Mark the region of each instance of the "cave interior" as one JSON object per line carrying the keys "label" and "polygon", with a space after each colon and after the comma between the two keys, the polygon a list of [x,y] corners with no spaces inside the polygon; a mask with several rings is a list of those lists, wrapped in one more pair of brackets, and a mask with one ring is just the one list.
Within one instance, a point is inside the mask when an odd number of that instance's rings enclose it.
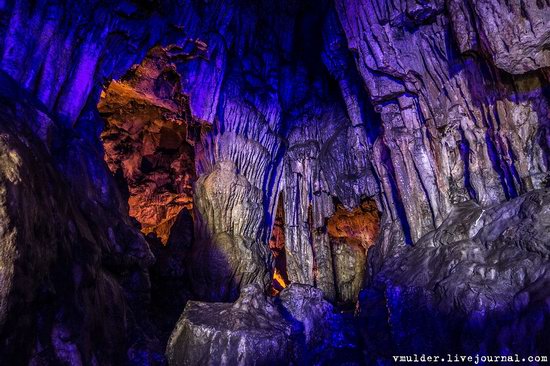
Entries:
{"label": "cave interior", "polygon": [[0,0],[0,231],[0,365],[56,366],[181,365],[390,365],[400,363],[396,357],[437,357],[440,362],[454,362],[454,355],[481,357],[482,363],[526,362],[542,366],[550,355],[550,71],[550,1],[542,0],[135,0],[118,1]]}

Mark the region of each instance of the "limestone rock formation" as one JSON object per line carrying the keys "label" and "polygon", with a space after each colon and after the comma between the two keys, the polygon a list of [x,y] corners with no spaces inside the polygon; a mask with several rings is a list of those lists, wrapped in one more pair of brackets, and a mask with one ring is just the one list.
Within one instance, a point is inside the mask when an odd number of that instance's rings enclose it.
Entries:
{"label": "limestone rock formation", "polygon": [[[366,339],[373,331],[382,337],[370,339],[372,359],[387,357],[397,350],[402,353],[427,352],[445,349],[454,352],[470,353],[480,349],[491,349],[498,354],[521,353],[539,353],[548,351],[548,342],[539,336],[548,332],[550,309],[548,305],[548,265],[547,261],[550,226],[550,190],[545,189],[533,191],[504,203],[484,208],[470,201],[457,206],[439,228],[422,238],[413,248],[396,255],[396,246],[386,248],[389,252],[376,275],[371,278],[371,285],[362,294],[361,299]],[[376,317],[387,318],[388,323],[384,327]],[[385,249],[376,246],[370,249],[374,252]]]}
{"label": "limestone rock formation", "polygon": [[[0,188],[0,272],[0,363],[57,365],[62,363],[103,365],[163,363],[164,338],[188,299],[238,301],[232,304],[190,302],[178,329],[204,330],[224,337],[199,340],[175,335],[168,355],[186,358],[174,344],[179,343],[204,355],[208,346],[234,345],[219,328],[226,324],[217,314],[231,314],[228,330],[237,329],[242,315],[244,331],[251,332],[250,324],[264,324],[266,332],[297,348],[296,354],[274,347],[274,358],[299,363],[329,362],[339,357],[328,345],[348,342],[346,319],[365,334],[364,342],[352,342],[355,355],[377,363],[393,353],[447,349],[464,352],[517,350],[534,354],[547,350],[548,315],[547,266],[550,135],[549,2],[544,0],[275,0],[49,1],[0,1]],[[320,300],[354,303],[364,271],[367,287],[360,297],[363,321],[345,316],[331,320],[333,332],[324,333],[312,316],[325,319],[330,305]],[[270,290],[276,268],[288,286],[273,301],[262,293]],[[261,355],[248,342],[242,358],[252,361]],[[365,260],[363,244],[373,242]],[[216,363],[225,352],[215,349]],[[299,351],[310,347],[315,357]],[[147,242],[138,228],[150,233]]]}
{"label": "limestone rock formation", "polygon": [[218,162],[211,175],[200,177],[195,186],[195,218],[196,238],[188,263],[193,289],[201,298],[223,300],[231,300],[237,297],[240,288],[247,284],[258,283],[266,290],[270,284],[271,254],[267,245],[258,240],[263,215],[262,192],[251,184],[245,177],[237,173],[237,167],[230,161]]}
{"label": "limestone rock formation", "polygon": [[136,2],[106,3],[94,0],[85,2],[67,1],[41,1],[34,3],[23,1],[12,1],[3,3],[0,9],[2,13],[0,51],[0,68],[6,72],[24,88],[32,92],[48,111],[52,112],[68,126],[74,127],[85,112],[90,112],[88,101],[95,107],[105,80],[117,79],[133,65],[141,61],[149,50],[164,37],[185,39],[180,28],[182,20],[182,2],[168,1],[165,7],[154,9],[149,2]]}
{"label": "limestone rock formation", "polygon": [[283,290],[277,303],[265,295],[264,289],[257,284],[251,284],[243,288],[237,301],[233,304],[223,303],[207,303],[190,301],[187,305],[170,338],[166,352],[169,365],[189,365],[206,364],[229,365],[257,365],[302,364],[311,362],[318,353],[333,347],[330,343],[333,330],[332,325],[332,306],[324,300],[322,292],[310,286],[294,284]]}
{"label": "limestone rock formation", "polygon": [[[330,351],[333,346],[332,341],[334,329],[332,327],[333,315],[333,306],[323,299],[323,292],[316,288],[310,286],[299,284],[291,284],[280,293],[279,298],[287,316],[290,320],[300,323],[302,328],[307,353],[313,354],[323,352]],[[308,354],[300,355],[306,361],[311,361],[312,355]]]}
{"label": "limestone rock formation", "polygon": [[497,67],[511,74],[521,74],[550,66],[549,38],[550,34],[548,30],[550,19],[548,15],[548,4],[541,1],[518,1],[506,2],[485,0],[479,1],[470,1],[452,0],[448,2],[450,19],[457,38],[459,48],[461,52],[481,51],[489,56]]}
{"label": "limestone rock formation", "polygon": [[359,292],[362,288],[365,274],[367,251],[375,242],[378,237],[380,216],[374,201],[366,200],[349,212],[343,205],[338,204],[334,213],[327,221],[327,230],[331,243],[335,281],[338,296],[337,300],[343,303],[353,303],[357,300]]}
{"label": "limestone rock formation", "polygon": [[[23,196],[10,198],[13,205],[8,211],[6,225],[13,225],[19,233],[12,246],[3,239],[0,247],[16,251],[19,256],[7,258],[6,268],[19,268],[1,282],[9,288],[4,309],[8,322],[2,325],[1,364],[91,364],[114,365],[136,362],[162,363],[163,356],[146,312],[150,297],[150,280],[147,268],[155,261],[145,240],[128,215],[128,203],[105,164],[99,134],[103,124],[96,107],[104,81],[121,76],[133,64],[141,60],[150,48],[170,29],[171,35],[178,30],[167,25],[179,22],[177,8],[160,16],[143,2],[109,4],[97,1],[82,2],[11,1],[0,4],[0,60],[3,114],[2,128],[10,129],[11,139],[24,141],[16,149],[22,164],[19,169],[22,182],[14,189]],[[14,296],[22,301],[14,304]]]}
{"label": "limestone rock formation", "polygon": [[[287,268],[289,281],[314,285],[323,290],[327,299],[333,300],[342,299],[353,302],[356,298],[357,291],[345,289],[345,284],[354,278],[357,283],[362,283],[361,275],[357,271],[361,271],[361,263],[365,263],[365,250],[360,243],[367,244],[361,236],[365,230],[371,232],[367,241],[374,241],[377,234],[378,215],[375,207],[372,215],[363,217],[366,229],[348,233],[351,245],[360,244],[356,248],[339,246],[336,240],[331,240],[331,234],[341,237],[334,223],[333,215],[338,216],[337,210],[351,210],[356,209],[360,211],[361,199],[369,196],[377,198],[378,190],[374,171],[372,165],[365,156],[357,158],[353,148],[366,149],[366,137],[364,125],[354,127],[341,109],[332,105],[331,114],[319,116],[322,125],[315,119],[302,122],[292,130],[290,137],[291,144],[285,157],[284,195],[285,205],[285,247],[287,254]],[[335,196],[343,203],[339,209],[334,204]]]}
{"label": "limestone rock formation", "polygon": [[194,122],[190,112],[188,98],[181,93],[181,82],[175,66],[171,61],[175,58],[170,49],[154,48],[140,64],[135,66],[119,81],[112,81],[108,88],[102,94],[98,107],[99,112],[105,117],[106,126],[101,136],[105,150],[105,159],[114,175],[120,174],[125,188],[129,194],[130,215],[139,221],[145,234],[153,232],[166,244],[170,234],[170,230],[180,211],[185,208],[192,209],[192,185],[195,180],[194,152],[193,145],[202,135],[202,126]]}
{"label": "limestone rock formation", "polygon": [[[399,1],[388,7],[384,1],[336,1],[336,7],[348,46],[354,55],[354,61],[376,110],[380,115],[383,129],[372,150],[374,164],[384,192],[382,201],[393,219],[401,221],[409,242],[414,242],[440,224],[456,203],[472,199],[486,205],[494,204],[541,186],[548,170],[548,101],[541,86],[549,81],[542,69],[548,63],[547,38],[548,5],[541,2],[513,2],[509,6],[500,1],[450,1],[447,10],[443,1]],[[330,51],[334,60],[342,50],[336,46],[342,40],[332,36]],[[535,72],[514,76],[502,72],[499,68],[512,73]],[[522,33],[522,27],[530,28],[531,23],[532,29]],[[518,33],[526,39],[517,40]],[[492,60],[484,59],[487,52]]]}

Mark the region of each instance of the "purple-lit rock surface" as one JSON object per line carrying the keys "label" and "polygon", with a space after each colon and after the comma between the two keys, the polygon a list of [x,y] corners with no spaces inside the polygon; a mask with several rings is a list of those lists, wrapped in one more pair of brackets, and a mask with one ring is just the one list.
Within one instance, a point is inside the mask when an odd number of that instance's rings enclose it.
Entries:
{"label": "purple-lit rock surface", "polygon": [[[36,364],[41,365],[101,363],[108,366],[125,362],[126,355],[119,353],[133,343],[126,336],[143,332],[136,327],[132,313],[138,307],[128,306],[133,300],[144,304],[148,297],[147,267],[154,259],[143,237],[113,210],[108,210],[85,196],[77,196],[52,156],[53,148],[48,149],[34,134],[33,127],[49,128],[51,132],[60,132],[54,121],[6,76],[2,74],[0,93],[4,112],[0,118],[0,210],[1,214],[0,229],[0,335],[1,342],[0,364]],[[132,286],[139,288],[127,297]]]}
{"label": "purple-lit rock surface", "polygon": [[[505,203],[483,208],[471,201],[456,206],[440,226],[422,238],[410,250],[402,250],[392,242],[380,243],[369,252],[371,268],[380,268],[369,278],[370,286],[360,295],[361,313],[365,339],[371,339],[369,351],[371,361],[388,359],[395,353],[437,352],[442,349],[475,355],[480,350],[491,350],[499,355],[514,354],[526,355],[549,352],[550,346],[544,336],[550,330],[550,282],[548,256],[550,241],[550,189],[532,191]],[[383,261],[378,263],[384,250]]]}
{"label": "purple-lit rock surface", "polygon": [[[443,1],[399,1],[391,6],[384,6],[385,1],[370,0],[365,3],[358,1],[336,1],[338,14],[357,68],[381,119],[383,129],[372,150],[373,160],[384,193],[382,197],[387,212],[404,223],[413,242],[442,223],[454,204],[471,199],[485,205],[494,204],[542,186],[548,170],[548,103],[544,85],[548,83],[548,75],[544,70],[545,62],[533,62],[527,74],[513,76],[499,70],[502,65],[487,58],[485,52],[462,54],[457,44],[489,39],[500,46],[516,44],[515,53],[509,48],[508,53],[519,59],[528,59],[531,52],[547,56],[547,37],[537,38],[537,28],[524,33],[520,29],[532,22],[538,26],[548,22],[549,6],[542,4],[542,10],[532,1],[532,14],[516,10],[526,6],[514,1],[514,18],[502,17],[502,22],[490,21],[491,17],[510,12],[504,1],[453,1],[449,3],[463,10],[462,18],[458,12],[446,13]],[[451,16],[464,22],[466,17],[475,24],[486,23],[503,29],[474,28],[470,25],[461,27],[459,22]],[[530,38],[536,46],[527,47],[523,53],[516,37],[518,33]],[[503,53],[489,49],[496,60],[505,57]],[[478,10],[473,14],[467,10],[473,3]],[[481,11],[484,4],[492,10]],[[510,68],[520,67],[511,63]],[[470,47],[461,50],[471,52]],[[339,51],[341,47],[331,46]]]}

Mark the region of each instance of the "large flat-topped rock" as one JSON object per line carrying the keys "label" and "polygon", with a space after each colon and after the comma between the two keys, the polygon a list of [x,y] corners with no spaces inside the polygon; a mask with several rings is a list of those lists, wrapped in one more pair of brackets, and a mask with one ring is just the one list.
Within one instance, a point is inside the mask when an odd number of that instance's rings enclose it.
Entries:
{"label": "large flat-topped rock", "polygon": [[331,336],[332,306],[324,300],[322,292],[310,286],[297,284],[291,285],[281,292],[280,298],[276,300],[265,295],[261,286],[255,284],[244,287],[236,303],[209,303],[192,301],[188,303],[169,340],[166,355],[170,366],[193,365],[280,365],[305,362],[328,347]]}

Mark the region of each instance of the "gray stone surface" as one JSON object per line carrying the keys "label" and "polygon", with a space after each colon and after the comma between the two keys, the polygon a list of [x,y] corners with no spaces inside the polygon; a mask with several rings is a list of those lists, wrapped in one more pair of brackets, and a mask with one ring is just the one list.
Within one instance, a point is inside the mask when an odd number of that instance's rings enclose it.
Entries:
{"label": "gray stone surface", "polygon": [[305,285],[293,284],[282,291],[279,300],[267,297],[259,284],[251,284],[243,288],[237,301],[233,303],[208,303],[192,301],[188,303],[177,324],[169,340],[166,353],[169,365],[173,366],[188,365],[268,365],[307,364],[321,352],[325,352],[333,346],[330,342],[333,330],[332,325],[332,306],[324,300],[321,290]]}
{"label": "gray stone surface", "polygon": [[188,303],[170,338],[167,348],[167,357],[169,365],[173,366],[188,365],[267,365],[288,364],[292,358],[292,348],[289,340],[292,330],[290,325],[277,310],[271,299],[265,296],[261,287],[255,284],[244,287],[238,300],[234,303],[205,303],[192,301]]}

